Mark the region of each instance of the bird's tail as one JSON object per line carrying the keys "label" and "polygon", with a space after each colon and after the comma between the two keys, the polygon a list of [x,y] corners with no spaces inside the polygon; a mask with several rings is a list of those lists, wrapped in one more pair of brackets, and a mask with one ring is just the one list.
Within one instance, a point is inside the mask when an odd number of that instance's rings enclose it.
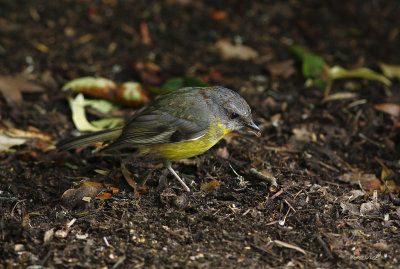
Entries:
{"label": "bird's tail", "polygon": [[122,133],[122,129],[108,129],[110,130],[105,130],[76,137],[66,139],[59,142],[58,142],[56,146],[58,150],[62,151],[72,149],[77,147],[86,145],[98,142],[103,142],[112,140],[116,140],[121,134]]}

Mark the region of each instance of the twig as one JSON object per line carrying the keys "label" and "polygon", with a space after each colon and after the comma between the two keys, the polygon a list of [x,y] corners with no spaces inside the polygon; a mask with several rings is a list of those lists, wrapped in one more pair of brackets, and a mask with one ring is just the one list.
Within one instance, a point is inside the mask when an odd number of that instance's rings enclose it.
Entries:
{"label": "twig", "polygon": [[275,191],[278,185],[276,181],[275,177],[268,176],[260,172],[256,169],[255,168],[251,168],[249,172],[250,172],[251,175],[261,180],[263,180],[267,182],[271,185],[270,187],[270,191]]}
{"label": "twig", "polygon": [[322,247],[325,253],[329,260],[330,259],[334,259],[334,258],[330,250],[324,241],[318,233],[316,236],[316,238],[318,242]]}

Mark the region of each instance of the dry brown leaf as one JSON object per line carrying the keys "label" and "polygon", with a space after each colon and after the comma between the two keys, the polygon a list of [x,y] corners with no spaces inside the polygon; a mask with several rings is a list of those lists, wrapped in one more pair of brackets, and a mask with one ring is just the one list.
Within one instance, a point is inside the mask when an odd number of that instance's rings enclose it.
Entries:
{"label": "dry brown leaf", "polygon": [[304,127],[300,128],[295,128],[291,131],[294,133],[294,139],[297,141],[308,142],[312,141],[316,141],[316,136],[314,132],[308,130]]}
{"label": "dry brown leaf", "polygon": [[45,91],[44,88],[35,84],[11,77],[0,76],[0,91],[5,99],[8,105],[13,106],[21,106],[23,102],[22,96],[22,92],[36,93]]}
{"label": "dry brown leaf", "polygon": [[64,192],[61,198],[63,205],[67,207],[72,208],[84,202],[89,202],[93,199],[108,199],[111,195],[110,193],[106,194],[102,194],[107,188],[112,190],[113,194],[117,193],[120,190],[108,184],[104,184],[82,180],[79,185],[77,189],[70,189]]}
{"label": "dry brown leaf", "polygon": [[54,235],[54,228],[52,228],[50,229],[45,232],[43,242],[44,240],[44,245],[45,245],[49,244],[52,240]]}
{"label": "dry brown leaf", "polygon": [[204,184],[202,184],[200,189],[205,192],[211,193],[209,192],[214,192],[216,188],[217,187],[222,184],[222,182],[217,180],[213,180],[208,183]]}
{"label": "dry brown leaf", "polygon": [[222,20],[227,18],[228,17],[228,13],[224,10],[218,10],[212,9],[211,13],[213,21],[214,20]]}
{"label": "dry brown leaf", "polygon": [[371,201],[361,204],[360,209],[360,214],[365,216],[366,215],[380,215],[380,205],[378,202],[374,201]]}
{"label": "dry brown leaf", "polygon": [[291,59],[285,61],[267,64],[267,68],[271,74],[271,75],[276,76],[282,76],[283,78],[287,78],[291,76],[295,71],[295,68],[293,67],[294,61],[295,60]]}
{"label": "dry brown leaf", "polygon": [[23,144],[29,141],[28,145],[35,149],[39,149],[43,151],[46,151],[54,147],[51,142],[52,136],[42,133],[38,130],[27,131],[19,129],[14,128],[6,129],[0,129],[0,152],[8,149],[14,146]]}
{"label": "dry brown leaf", "polygon": [[230,41],[223,40],[219,40],[216,44],[216,48],[219,52],[222,59],[227,60],[232,59],[249,60],[257,58],[260,55],[257,51],[250,47],[244,45],[238,44],[240,45],[234,45],[229,42]]}
{"label": "dry brown leaf", "polygon": [[358,205],[357,204],[353,204],[348,202],[341,202],[340,205],[343,214],[358,215],[360,214]]}
{"label": "dry brown leaf", "polygon": [[149,30],[146,22],[141,22],[140,27],[140,31],[142,39],[142,43],[146,45],[150,45],[152,44],[152,40],[151,39]]}
{"label": "dry brown leaf", "polygon": [[379,111],[382,112],[389,114],[397,118],[400,116],[400,105],[388,103],[382,103],[384,104],[380,104],[374,105],[374,108]]}
{"label": "dry brown leaf", "polygon": [[322,101],[322,103],[324,103],[330,101],[337,100],[352,99],[356,98],[358,95],[356,93],[348,92],[338,92],[333,94],[332,94],[325,97]]}
{"label": "dry brown leaf", "polygon": [[227,149],[227,147],[221,147],[223,148],[218,148],[217,152],[216,152],[218,156],[224,158],[224,159],[228,159],[229,157],[229,153]]}
{"label": "dry brown leaf", "polygon": [[131,174],[129,170],[128,170],[123,162],[121,162],[121,171],[126,181],[133,189],[136,194],[137,190],[137,185],[135,181],[131,176]]}
{"label": "dry brown leaf", "polygon": [[354,170],[356,171],[345,173],[338,177],[338,180],[348,183],[352,185],[356,185],[361,184],[362,188],[368,193],[370,193],[374,191],[375,190],[380,190],[381,188],[381,183],[379,179],[373,174],[365,173],[361,171],[357,170]]}

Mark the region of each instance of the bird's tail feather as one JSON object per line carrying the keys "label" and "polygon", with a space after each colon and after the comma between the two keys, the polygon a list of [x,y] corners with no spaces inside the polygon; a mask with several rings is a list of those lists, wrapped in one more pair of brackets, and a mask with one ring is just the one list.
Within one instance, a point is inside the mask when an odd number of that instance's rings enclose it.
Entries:
{"label": "bird's tail feather", "polygon": [[108,129],[110,130],[106,130],[88,134],[77,137],[69,138],[58,142],[56,146],[58,150],[62,151],[72,149],[77,147],[86,145],[98,142],[103,142],[112,140],[116,140],[121,134],[122,133],[122,129]]}

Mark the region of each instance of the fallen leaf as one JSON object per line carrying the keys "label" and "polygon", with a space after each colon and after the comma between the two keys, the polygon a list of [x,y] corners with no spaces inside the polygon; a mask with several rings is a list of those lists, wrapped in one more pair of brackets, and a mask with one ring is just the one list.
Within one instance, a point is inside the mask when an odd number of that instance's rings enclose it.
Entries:
{"label": "fallen leaf", "polygon": [[[390,192],[397,192],[399,189],[399,187],[395,179],[395,177],[390,177],[393,175],[395,175],[395,172],[391,169],[386,166],[379,158],[375,157],[375,160],[380,164],[382,168],[381,173],[381,180],[382,182],[386,182],[386,185]],[[386,190],[387,192],[386,187],[384,188],[382,185],[382,190],[383,188],[385,192]]]}
{"label": "fallen leaf", "polygon": [[77,129],[82,132],[94,132],[102,130],[102,128],[100,128],[96,127],[89,122],[86,117],[85,108],[85,100],[83,94],[78,94],[74,99],[70,98],[69,100],[69,104],[72,112],[72,119]]}
{"label": "fallen leaf", "polygon": [[200,188],[202,191],[210,193],[210,192],[214,192],[217,187],[222,184],[222,182],[217,180],[213,180],[205,184],[202,184]]}
{"label": "fallen leaf", "polygon": [[54,228],[50,228],[52,229],[48,230],[45,232],[43,242],[44,240],[44,245],[45,245],[49,244],[52,240],[54,235]]}
{"label": "fallen leaf", "polygon": [[0,133],[0,152],[4,151],[14,146],[20,145],[25,143],[27,139],[21,138],[14,138],[7,135],[3,133]]}
{"label": "fallen leaf", "polygon": [[243,45],[240,44],[236,45],[231,44],[229,41],[223,40],[219,40],[216,44],[216,48],[219,52],[221,56],[222,59],[227,60],[232,59],[249,60],[257,58],[259,54],[257,51],[250,47]]}
{"label": "fallen leaf", "polygon": [[58,238],[65,239],[68,235],[71,229],[72,228],[64,228],[59,230],[58,229],[55,233],[55,236]]}
{"label": "fallen leaf", "polygon": [[161,85],[164,80],[164,79],[161,73],[161,67],[154,63],[150,62],[142,63],[144,62],[138,62],[132,67],[134,67],[134,71],[136,71],[140,77],[142,83],[146,85]]}
{"label": "fallen leaf", "polygon": [[290,60],[282,61],[283,62],[271,63],[267,64],[267,68],[271,75],[276,76],[282,76],[283,78],[287,78],[291,76],[295,71],[295,69],[293,66],[294,62],[291,58]]}
{"label": "fallen leaf", "polygon": [[138,108],[142,107],[150,102],[150,99],[148,93],[143,89],[142,84],[141,84],[137,82],[125,82],[118,88],[117,92],[116,101],[117,101],[122,104],[129,106]]}
{"label": "fallen leaf", "polygon": [[359,96],[355,93],[349,92],[339,92],[332,94],[325,97],[324,98],[322,101],[322,103],[324,103],[330,101],[337,100],[352,99],[356,98]]}
{"label": "fallen leaf", "polygon": [[140,31],[142,39],[142,43],[146,45],[150,45],[152,44],[152,40],[151,39],[149,30],[146,22],[141,22],[140,25]]}
{"label": "fallen leaf", "polygon": [[370,193],[374,191],[375,190],[380,190],[381,188],[381,183],[379,179],[373,174],[365,173],[361,171],[357,170],[354,170],[356,171],[345,173],[338,177],[338,180],[348,183],[352,185],[357,185],[361,184],[362,188],[368,193]]}
{"label": "fallen leaf", "polygon": [[379,81],[386,85],[387,86],[391,86],[391,81],[384,76],[375,72],[370,69],[366,68],[361,68],[353,70],[348,70],[339,66],[333,66],[330,70],[330,76],[331,80],[347,78],[364,78],[366,79]]}
{"label": "fallen leaf", "polygon": [[302,72],[305,77],[308,78],[316,77],[320,75],[323,69],[323,67],[325,63],[323,59],[317,55],[314,54],[309,52],[304,48],[300,46],[298,46],[294,45],[290,47],[291,52],[298,58],[301,60],[302,64]]}
{"label": "fallen leaf", "polygon": [[294,135],[295,136],[291,136],[297,141],[308,142],[316,140],[316,136],[314,132],[308,130],[304,127],[300,128],[294,128],[292,131]]}
{"label": "fallen leaf", "polygon": [[360,214],[365,216],[366,215],[380,215],[380,204],[377,202],[375,201],[371,201],[366,203],[361,204],[360,209]]}
{"label": "fallen leaf", "polygon": [[108,199],[111,195],[110,193],[102,194],[106,189],[111,189],[113,194],[117,193],[120,190],[108,184],[104,184],[82,180],[79,185],[77,189],[69,189],[63,193],[62,198],[61,196],[61,201],[63,205],[69,208],[73,208],[80,204],[83,204],[83,202],[89,202],[93,199]]}
{"label": "fallen leaf", "polygon": [[365,195],[365,194],[366,193],[361,190],[353,190],[351,191],[350,192],[349,201],[353,201],[355,200],[359,197],[361,197]]}
{"label": "fallen leaf", "polygon": [[133,188],[135,194],[137,191],[137,186],[136,182],[132,177],[130,171],[128,170],[123,162],[121,162],[121,171],[127,183]]}
{"label": "fallen leaf", "polygon": [[8,105],[13,106],[21,106],[23,102],[22,96],[22,92],[36,93],[45,91],[45,89],[38,85],[20,80],[12,77],[8,77],[0,76],[0,91],[5,99]]}
{"label": "fallen leaf", "polygon": [[[141,83],[135,82],[126,82],[119,86],[114,82],[108,79],[100,77],[83,77],[81,78],[75,79],[69,82],[62,87],[62,90],[65,91],[71,90],[74,92],[83,93],[89,96],[104,99],[115,102],[125,105],[137,108],[143,107],[145,105],[150,102],[150,99],[147,92],[143,88]],[[97,100],[92,102],[101,102]],[[110,102],[110,106],[113,106]],[[102,113],[108,113],[107,111]],[[87,102],[89,103],[89,99]],[[106,102],[105,100],[102,102]]]}
{"label": "fallen leaf", "polygon": [[117,126],[125,120],[123,118],[115,117],[112,118],[106,118],[98,120],[92,121],[91,122],[92,125],[99,128],[104,129],[108,129],[117,127]]}
{"label": "fallen leaf", "polygon": [[341,201],[340,206],[342,209],[342,213],[345,214],[354,215],[358,215],[360,214],[358,205],[347,202],[342,202]]}
{"label": "fallen leaf", "polygon": [[217,156],[224,158],[224,159],[228,159],[229,157],[229,153],[227,149],[227,147],[221,147],[223,148],[218,148],[217,153],[216,151]]}
{"label": "fallen leaf", "polygon": [[0,152],[8,149],[14,146],[23,144],[30,141],[32,147],[38,149],[46,151],[54,146],[48,141],[51,141],[52,137],[39,131],[27,131],[19,129],[13,128],[8,129],[0,129]]}
{"label": "fallen leaf", "polygon": [[224,10],[216,10],[214,9],[211,11],[212,15],[212,19],[215,20],[222,20],[227,18],[228,17],[228,13]]}
{"label": "fallen leaf", "polygon": [[374,105],[374,108],[379,111],[382,112],[392,115],[394,117],[399,118],[400,114],[400,105],[396,104],[386,103],[382,103],[384,104],[380,104]]}
{"label": "fallen leaf", "polygon": [[209,86],[200,80],[194,77],[178,77],[176,78],[172,78],[165,82],[162,86],[161,92],[153,92],[156,94],[163,94],[162,90],[166,90],[166,92],[167,92],[179,89],[185,87],[204,87]]}

